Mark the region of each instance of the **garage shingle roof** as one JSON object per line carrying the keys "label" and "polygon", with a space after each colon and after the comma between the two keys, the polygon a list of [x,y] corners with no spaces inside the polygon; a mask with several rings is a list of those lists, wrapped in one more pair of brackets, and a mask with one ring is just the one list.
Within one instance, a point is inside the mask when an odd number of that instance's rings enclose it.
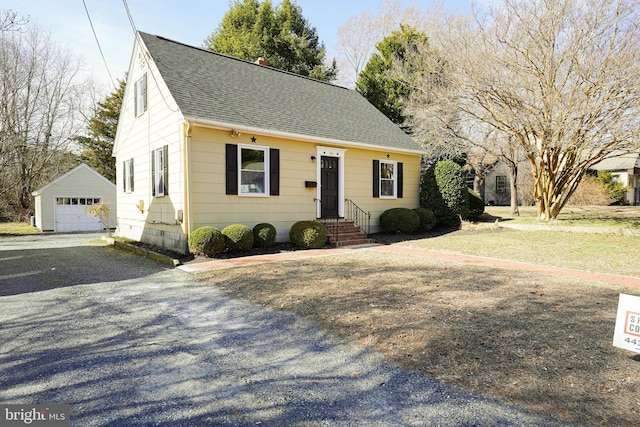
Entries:
{"label": "garage shingle roof", "polygon": [[288,133],[368,145],[377,148],[416,152],[423,152],[423,148],[355,91],[338,86],[193,47],[161,37],[141,32],[139,34],[171,93],[185,117]]}

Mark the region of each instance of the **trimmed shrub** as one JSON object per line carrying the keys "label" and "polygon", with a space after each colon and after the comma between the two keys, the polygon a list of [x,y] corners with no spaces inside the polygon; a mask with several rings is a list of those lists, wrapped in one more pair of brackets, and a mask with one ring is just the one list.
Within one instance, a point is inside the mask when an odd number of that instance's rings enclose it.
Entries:
{"label": "trimmed shrub", "polygon": [[323,247],[327,241],[327,229],[325,225],[316,221],[297,221],[291,228],[289,232],[289,238],[298,248],[309,249]]}
{"label": "trimmed shrub", "polygon": [[383,212],[380,217],[380,225],[383,232],[390,233],[396,233],[411,234],[417,232],[420,227],[420,215],[413,210],[406,208],[393,208]]}
{"label": "trimmed shrub", "polygon": [[189,251],[194,254],[198,255],[202,255],[210,257],[222,251],[225,245],[225,240],[223,235],[217,228],[209,226],[204,226],[193,231],[189,236],[188,241]]}
{"label": "trimmed shrub", "polygon": [[436,225],[447,227],[460,227],[460,217],[453,212],[447,205],[443,199],[438,186],[435,175],[435,167],[430,167],[423,172],[421,176],[420,191],[420,206],[428,209],[432,211],[436,218]]}
{"label": "trimmed shrub", "polygon": [[233,224],[224,228],[221,232],[224,237],[226,248],[232,252],[237,252],[248,251],[253,247],[254,239],[252,230],[247,226],[240,224]]}
{"label": "trimmed shrub", "polygon": [[468,217],[472,220],[477,220],[484,211],[485,207],[484,201],[480,195],[471,189],[468,189],[469,213]]}
{"label": "trimmed shrub", "polygon": [[435,226],[437,221],[435,215],[431,210],[424,208],[417,208],[413,210],[419,215],[420,221],[420,225],[419,230],[423,232],[431,230]]}
{"label": "trimmed shrub", "polygon": [[261,223],[256,225],[253,229],[254,247],[266,248],[270,247],[275,243],[277,232],[274,226],[268,223]]}
{"label": "trimmed shrub", "polygon": [[435,167],[435,177],[439,190],[446,205],[457,215],[464,219],[468,218],[469,212],[469,206],[467,186],[464,172],[461,166],[450,160],[445,160],[437,163]]}

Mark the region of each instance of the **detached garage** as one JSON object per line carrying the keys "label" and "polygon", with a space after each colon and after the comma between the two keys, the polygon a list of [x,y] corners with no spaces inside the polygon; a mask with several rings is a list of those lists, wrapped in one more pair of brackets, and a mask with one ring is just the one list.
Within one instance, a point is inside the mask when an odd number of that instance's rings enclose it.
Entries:
{"label": "detached garage", "polygon": [[110,217],[111,228],[115,228],[116,218],[116,188],[114,184],[86,164],[81,164],[40,189],[32,193],[35,198],[35,226],[42,231],[66,232],[83,231],[102,231],[103,227],[99,218],[92,217],[86,212],[87,206],[100,202],[108,202],[111,208]]}

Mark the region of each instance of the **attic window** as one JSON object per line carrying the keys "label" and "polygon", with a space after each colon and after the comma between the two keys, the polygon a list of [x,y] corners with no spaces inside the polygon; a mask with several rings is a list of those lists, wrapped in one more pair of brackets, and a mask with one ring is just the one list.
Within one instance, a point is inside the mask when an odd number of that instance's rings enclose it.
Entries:
{"label": "attic window", "polygon": [[145,72],[140,79],[135,82],[134,87],[134,108],[136,117],[137,117],[144,113],[147,109],[147,75]]}

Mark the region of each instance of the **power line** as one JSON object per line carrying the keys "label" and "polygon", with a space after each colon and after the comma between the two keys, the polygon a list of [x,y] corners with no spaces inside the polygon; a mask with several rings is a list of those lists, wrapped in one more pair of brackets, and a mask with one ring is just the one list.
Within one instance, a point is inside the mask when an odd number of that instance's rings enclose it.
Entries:
{"label": "power line", "polygon": [[83,0],[84,9],[85,9],[94,37],[98,46],[100,54],[104,63],[106,69],[110,79],[115,89],[117,87],[113,78],[111,74],[106,60],[104,55],[98,38],[93,24],[87,7],[85,0]]}

